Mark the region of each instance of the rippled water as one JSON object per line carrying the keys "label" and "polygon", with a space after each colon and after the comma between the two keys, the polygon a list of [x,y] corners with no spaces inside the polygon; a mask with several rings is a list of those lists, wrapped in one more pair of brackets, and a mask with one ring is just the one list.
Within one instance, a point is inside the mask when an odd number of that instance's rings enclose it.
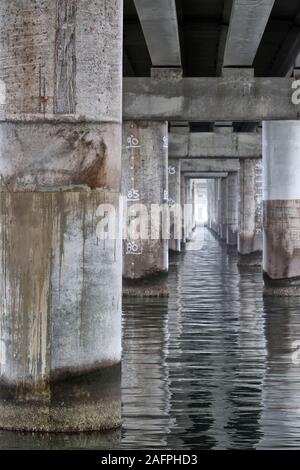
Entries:
{"label": "rippled water", "polygon": [[[300,341],[300,299],[262,299],[262,276],[259,268],[238,268],[236,254],[231,252],[207,231],[202,248],[197,251],[188,251],[173,258],[169,275],[170,299],[126,299],[123,308],[124,353],[123,368],[123,430],[102,435],[97,433],[77,435],[41,435],[0,432],[0,448],[107,448],[232,449],[300,447],[300,364],[295,355],[294,341]],[[200,228],[190,246],[196,246],[200,235]]]}

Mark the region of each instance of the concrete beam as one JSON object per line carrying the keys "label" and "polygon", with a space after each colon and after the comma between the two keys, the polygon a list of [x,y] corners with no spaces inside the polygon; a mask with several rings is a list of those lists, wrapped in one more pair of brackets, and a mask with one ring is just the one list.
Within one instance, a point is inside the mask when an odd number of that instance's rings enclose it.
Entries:
{"label": "concrete beam", "polygon": [[295,90],[292,89],[294,78],[272,78],[250,77],[246,75],[227,75],[223,77],[179,78],[173,80],[146,78],[123,78],[123,120],[157,120],[201,122],[230,121],[239,121],[252,122],[266,120],[292,120],[299,119],[300,113],[300,105],[293,105],[291,98]]}
{"label": "concrete beam", "polygon": [[173,133],[172,131],[169,135],[169,156],[175,158],[205,158],[209,157],[214,158],[224,157],[229,158],[242,158],[261,157],[262,153],[262,136],[258,133],[228,133],[224,134],[220,133],[204,132],[185,134]]}
{"label": "concrete beam", "polygon": [[187,178],[192,179],[206,179],[221,178],[225,178],[229,175],[228,174],[227,172],[197,172],[195,173],[186,173],[183,175]]}
{"label": "concrete beam", "polygon": [[234,172],[239,171],[240,164],[238,159],[212,159],[208,159],[188,160],[182,160],[181,165],[181,174],[186,173],[190,174],[191,173],[208,173],[210,172],[215,173],[219,173],[217,172],[223,173]]}
{"label": "concrete beam", "polygon": [[222,24],[220,30],[219,42],[218,49],[217,58],[216,71],[216,75],[219,76],[221,75],[224,64],[224,56],[227,39],[229,25],[231,13],[232,8],[233,0],[224,0],[224,4],[222,18]]}
{"label": "concrete beam", "polygon": [[175,0],[150,0],[134,0],[135,5],[141,24],[153,66],[181,66],[181,58],[176,7]]}
{"label": "concrete beam", "polygon": [[270,73],[273,76],[289,76],[296,63],[298,55],[300,51],[300,24],[291,28],[282,46],[279,51]]}
{"label": "concrete beam", "polygon": [[224,67],[239,66],[252,66],[255,57],[274,4],[274,0],[235,0],[232,7],[231,15],[224,55]]}

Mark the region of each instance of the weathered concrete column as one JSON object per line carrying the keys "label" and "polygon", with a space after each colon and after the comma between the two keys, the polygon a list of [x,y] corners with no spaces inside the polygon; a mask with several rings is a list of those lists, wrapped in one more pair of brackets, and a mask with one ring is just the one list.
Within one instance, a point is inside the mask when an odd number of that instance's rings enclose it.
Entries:
{"label": "weathered concrete column", "polygon": [[215,178],[210,180],[210,187],[211,203],[210,208],[211,206],[211,219],[210,226],[211,230],[217,234],[218,234],[218,183],[218,179]]}
{"label": "weathered concrete column", "polygon": [[34,431],[77,431],[109,429],[120,425],[121,295],[121,242],[114,239],[102,240],[98,228],[103,215],[102,204],[109,204],[118,217],[121,156],[122,20],[122,1],[52,0],[1,0],[0,76],[5,93],[0,112],[0,225],[1,229],[0,290],[0,428]]}
{"label": "weathered concrete column", "polygon": [[[154,275],[168,272],[168,239],[164,240],[161,235],[156,239],[151,238],[151,212],[154,208],[168,203],[168,130],[166,122],[139,122],[129,121],[123,124],[122,182],[122,194],[127,200],[127,210],[128,218],[136,217],[140,218],[144,216],[144,221],[148,222],[148,229],[145,237],[145,230],[138,230],[136,239],[128,237],[124,242],[123,269],[123,278],[132,280],[141,279]],[[129,218],[126,224],[129,228]],[[140,209],[142,204],[144,209]]]}
{"label": "weathered concrete column", "polygon": [[217,209],[216,213],[217,217],[217,228],[216,232],[219,237],[221,238],[222,230],[222,186],[221,184],[222,180],[221,178],[217,178],[216,183],[216,189],[217,205]]}
{"label": "weathered concrete column", "polygon": [[227,179],[227,224],[226,243],[231,246],[237,245],[238,225],[238,204],[239,198],[238,177],[238,173],[234,172],[235,173],[229,173]]}
{"label": "weathered concrete column", "polygon": [[226,178],[222,178],[220,181],[220,202],[221,206],[220,211],[221,211],[220,216],[220,238],[225,241],[226,241],[227,233],[227,210],[228,212],[227,205],[228,201],[227,200],[227,183]]}
{"label": "weathered concrete column", "polygon": [[186,189],[185,205],[184,209],[185,217],[185,236],[186,242],[190,240],[191,231],[192,219],[192,191],[191,180],[190,178],[186,178],[185,191]]}
{"label": "weathered concrete column", "polygon": [[181,172],[180,185],[180,195],[182,211],[182,240],[181,245],[182,249],[183,249],[186,242],[187,242],[186,237],[186,229],[185,225],[186,221],[185,211],[186,197],[186,179],[185,175]]}
{"label": "weathered concrete column", "polygon": [[206,226],[210,229],[211,229],[212,209],[212,193],[211,184],[211,180],[208,179],[207,182],[207,222]]}
{"label": "weathered concrete column", "polygon": [[175,219],[178,214],[174,211],[171,210],[175,208],[181,206],[181,196],[180,192],[181,188],[181,163],[180,159],[174,158],[173,159],[169,158],[168,163],[168,173],[169,199],[170,215],[171,219],[170,224],[170,231],[169,250],[173,252],[181,252],[181,237],[177,237],[177,230],[174,230],[175,224],[179,222]]}
{"label": "weathered concrete column", "polygon": [[295,121],[263,122],[263,162],[264,184],[264,241],[263,264],[265,287],[266,294],[283,296],[300,295],[300,162],[299,157],[300,135],[300,121]]}
{"label": "weathered concrete column", "polygon": [[239,187],[240,191],[239,204],[239,223],[238,246],[238,250],[240,257],[240,264],[261,264],[262,248],[262,159],[240,159]]}
{"label": "weathered concrete column", "polygon": [[184,211],[185,219],[185,237],[186,241],[190,240],[192,234],[193,226],[193,183],[192,179],[188,178],[186,178],[185,188],[186,192],[185,203]]}
{"label": "weathered concrete column", "polygon": [[194,231],[196,227],[196,221],[197,203],[197,195],[196,184],[195,180],[193,180],[192,189],[192,231]]}

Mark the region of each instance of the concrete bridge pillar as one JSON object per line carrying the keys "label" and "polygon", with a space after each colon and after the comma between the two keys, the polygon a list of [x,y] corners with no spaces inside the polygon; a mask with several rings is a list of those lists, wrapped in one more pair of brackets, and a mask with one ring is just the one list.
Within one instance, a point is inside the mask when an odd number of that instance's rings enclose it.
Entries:
{"label": "concrete bridge pillar", "polygon": [[[170,231],[169,250],[173,252],[181,252],[181,237],[177,232],[177,228],[176,224],[178,224],[178,230],[181,225],[181,220],[177,220],[176,218],[181,216],[181,175],[181,163],[180,159],[176,158],[169,158],[168,163],[168,175],[169,195],[170,221]],[[180,208],[180,212],[178,208]]]}
{"label": "concrete bridge pillar", "polygon": [[187,241],[189,241],[191,236],[192,226],[192,182],[190,178],[186,178],[186,182],[185,187],[186,191],[185,204],[185,237]]}
{"label": "concrete bridge pillar", "polygon": [[220,238],[221,238],[222,232],[222,180],[221,178],[217,178],[216,183],[216,188],[217,208],[217,228],[216,232],[219,237]]}
{"label": "concrete bridge pillar", "polygon": [[78,431],[107,429],[119,426],[121,417],[120,398],[121,323],[121,244],[119,240],[105,238],[100,229],[103,215],[103,204],[109,204],[118,222],[121,153],[122,83],[122,0],[116,0],[29,0],[22,2],[15,0],[2,0],[0,8],[0,75],[2,92],[0,110],[0,163],[1,173],[0,210],[1,245],[0,271],[0,428],[31,431]]}
{"label": "concrete bridge pillar", "polygon": [[209,178],[207,181],[207,226],[210,230],[211,229],[212,217],[212,192],[211,181]]}
{"label": "concrete bridge pillar", "polygon": [[284,296],[300,295],[300,162],[299,157],[300,135],[300,121],[295,121],[263,122],[263,163],[264,185],[264,240],[263,263],[265,290],[265,294]]}
{"label": "concrete bridge pillar", "polygon": [[214,179],[214,186],[213,190],[214,198],[214,218],[213,229],[217,236],[219,233],[219,223],[218,219],[219,209],[219,195],[218,197],[219,191],[219,181],[218,179]]}
{"label": "concrete bridge pillar", "polygon": [[180,183],[180,194],[182,213],[182,238],[181,247],[184,248],[184,246],[187,240],[186,239],[186,215],[185,211],[186,199],[186,187],[187,181],[185,176],[182,172],[181,174]]}
{"label": "concrete bridge pillar", "polygon": [[186,192],[185,203],[184,211],[185,219],[185,238],[187,241],[191,238],[194,227],[194,187],[193,180],[190,178],[186,178],[185,187]]}
{"label": "concrete bridge pillar", "polygon": [[218,234],[218,225],[217,221],[218,209],[218,180],[216,179],[210,179],[209,181],[208,179],[209,185],[208,193],[210,200],[209,206],[210,216],[210,229],[217,234]]}
{"label": "concrete bridge pillar", "polygon": [[240,256],[240,264],[261,264],[262,248],[262,163],[261,159],[252,158],[254,159],[240,159],[239,186],[240,191],[239,202],[239,223],[238,246],[238,252]]}
{"label": "concrete bridge pillar", "polygon": [[238,172],[234,172],[229,174],[226,180],[227,186],[227,222],[226,243],[231,246],[237,246],[238,222],[238,202],[239,198],[238,181]]}
{"label": "concrete bridge pillar", "polygon": [[197,187],[196,182],[194,179],[193,186],[193,192],[192,194],[193,198],[192,202],[193,206],[193,214],[192,223],[192,227],[193,231],[196,227],[197,220],[197,206],[198,202],[197,199],[198,195],[197,192]]}
{"label": "concrete bridge pillar", "polygon": [[221,204],[220,212],[221,210],[220,217],[221,221],[220,222],[220,239],[226,241],[227,234],[228,212],[227,190],[227,178],[223,178],[221,179],[220,180],[220,206]]}
{"label": "concrete bridge pillar", "polygon": [[153,221],[163,206],[167,207],[169,202],[168,187],[168,129],[167,122],[135,121],[128,121],[123,124],[122,180],[122,191],[127,209],[125,225],[127,229],[125,236],[123,251],[123,278],[132,280],[143,279],[154,275],[168,272],[168,239],[163,239],[161,230],[156,230]]}

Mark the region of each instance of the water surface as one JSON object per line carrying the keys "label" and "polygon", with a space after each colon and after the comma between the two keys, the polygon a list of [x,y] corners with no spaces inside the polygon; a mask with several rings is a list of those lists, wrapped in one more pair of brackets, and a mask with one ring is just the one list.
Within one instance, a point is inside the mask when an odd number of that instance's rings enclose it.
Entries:
{"label": "water surface", "polygon": [[295,355],[295,341],[300,341],[300,299],[263,299],[261,270],[257,268],[239,268],[236,253],[230,251],[206,230],[203,244],[199,228],[190,246],[199,249],[185,252],[172,259],[169,277],[170,299],[125,299],[123,309],[123,430],[105,434],[95,433],[75,435],[46,435],[0,432],[0,448],[51,449],[138,449],[164,448],[175,449],[239,449],[262,448],[300,448],[300,356]]}

